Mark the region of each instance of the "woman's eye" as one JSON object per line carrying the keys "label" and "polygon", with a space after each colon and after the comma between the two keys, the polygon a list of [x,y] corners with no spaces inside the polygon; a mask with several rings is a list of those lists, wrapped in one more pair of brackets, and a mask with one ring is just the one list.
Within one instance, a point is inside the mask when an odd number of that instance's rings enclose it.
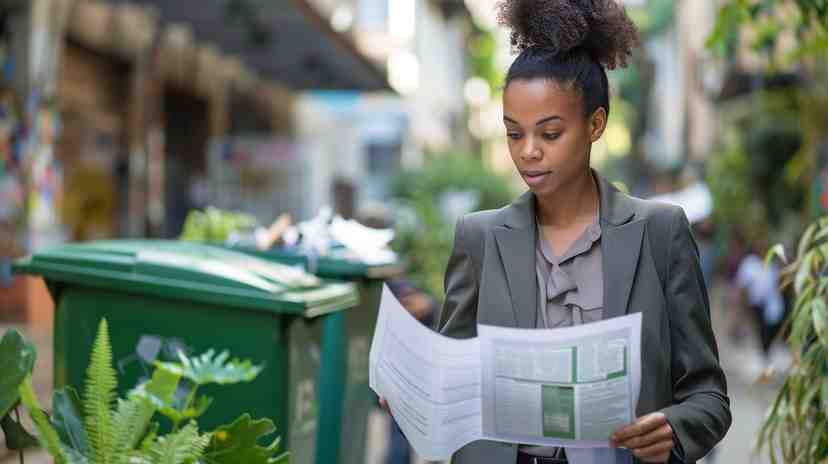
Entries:
{"label": "woman's eye", "polygon": [[521,138],[521,134],[512,132],[508,133],[507,132],[507,137],[514,140],[517,140]]}
{"label": "woman's eye", "polygon": [[559,138],[561,134],[557,133],[544,133],[543,136],[545,139],[550,140],[555,140]]}

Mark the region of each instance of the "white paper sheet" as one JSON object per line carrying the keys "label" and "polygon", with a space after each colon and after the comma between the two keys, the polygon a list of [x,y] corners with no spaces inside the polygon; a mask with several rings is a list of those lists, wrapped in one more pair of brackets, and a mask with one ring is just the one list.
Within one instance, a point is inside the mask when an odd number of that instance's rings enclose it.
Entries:
{"label": "white paper sheet", "polygon": [[423,326],[403,308],[386,286],[384,290],[370,356],[370,386],[388,402],[395,419],[418,454],[427,460],[445,460],[466,443],[482,439],[522,444],[582,448],[609,447],[609,435],[616,429],[633,421],[640,387],[640,313],[570,328],[526,330],[479,325],[476,339],[458,340],[440,335]]}

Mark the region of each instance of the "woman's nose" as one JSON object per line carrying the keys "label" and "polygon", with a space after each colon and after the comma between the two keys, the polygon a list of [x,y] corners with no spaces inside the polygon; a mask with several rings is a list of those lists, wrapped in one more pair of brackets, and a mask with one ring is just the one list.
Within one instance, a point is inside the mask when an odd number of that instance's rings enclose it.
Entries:
{"label": "woman's nose", "polygon": [[527,161],[539,159],[543,156],[540,149],[534,142],[528,141],[525,145],[522,151],[522,158]]}

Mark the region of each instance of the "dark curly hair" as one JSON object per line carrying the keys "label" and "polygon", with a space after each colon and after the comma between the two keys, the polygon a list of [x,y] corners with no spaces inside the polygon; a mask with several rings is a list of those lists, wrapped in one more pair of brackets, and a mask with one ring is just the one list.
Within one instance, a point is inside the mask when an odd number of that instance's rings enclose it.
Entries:
{"label": "dark curly hair", "polygon": [[499,24],[511,28],[511,46],[519,54],[508,71],[505,85],[520,79],[544,78],[574,86],[583,96],[586,116],[603,106],[609,114],[609,87],[606,70],[626,66],[632,51],[640,42],[637,28],[627,15],[625,10],[613,0],[503,0],[497,4]]}

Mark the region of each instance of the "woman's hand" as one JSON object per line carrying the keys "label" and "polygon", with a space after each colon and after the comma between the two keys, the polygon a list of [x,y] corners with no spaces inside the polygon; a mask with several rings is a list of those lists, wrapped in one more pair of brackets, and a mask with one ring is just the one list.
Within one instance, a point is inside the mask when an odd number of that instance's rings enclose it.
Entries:
{"label": "woman's hand", "polygon": [[673,440],[673,431],[664,414],[657,412],[639,418],[633,423],[616,430],[611,437],[611,443],[613,447],[623,447],[628,449],[638,458],[645,462],[658,463],[664,463],[668,461],[675,444]]}

